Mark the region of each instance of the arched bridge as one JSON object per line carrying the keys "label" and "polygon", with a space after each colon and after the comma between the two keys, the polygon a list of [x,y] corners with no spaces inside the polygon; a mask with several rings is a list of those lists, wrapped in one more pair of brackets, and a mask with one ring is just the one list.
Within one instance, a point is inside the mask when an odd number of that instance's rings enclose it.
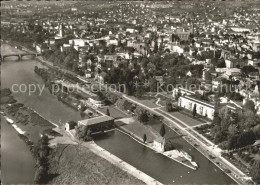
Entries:
{"label": "arched bridge", "polygon": [[34,56],[32,57],[40,56],[40,54],[36,53],[25,53],[21,54],[11,54],[1,55],[1,60],[4,61],[4,59],[8,57],[12,57],[16,56],[17,57],[19,61],[23,59],[24,56]]}

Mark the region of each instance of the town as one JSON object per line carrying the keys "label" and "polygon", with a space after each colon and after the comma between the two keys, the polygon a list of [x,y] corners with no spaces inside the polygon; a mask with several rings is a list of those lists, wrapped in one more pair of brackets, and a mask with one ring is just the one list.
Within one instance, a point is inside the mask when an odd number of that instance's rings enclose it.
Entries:
{"label": "town", "polygon": [[[47,90],[43,92],[36,89],[28,94],[28,99],[33,98],[51,97],[53,104],[62,104],[77,116],[51,119],[54,113],[47,109],[42,112],[32,113],[35,106],[20,99],[19,84],[13,84],[1,89],[1,113],[25,139],[36,157],[38,167],[33,183],[83,183],[88,181],[92,183],[125,184],[254,184],[260,184],[260,34],[260,1],[229,1],[225,2],[183,1],[96,1],[71,1],[45,2],[3,2],[1,9],[1,45],[7,45],[20,52],[5,53],[5,47],[1,52],[1,66],[3,71],[10,61],[15,61],[14,65],[30,65],[32,79],[29,84],[37,78]],[[94,168],[105,176],[105,180],[92,174],[88,177],[77,176],[73,179],[69,179],[69,170],[73,171],[77,162],[65,165],[63,171],[54,170],[55,166],[58,153],[63,151],[68,145],[72,151],[83,151],[75,145],[87,148],[86,156],[91,155],[102,157],[102,162],[119,168],[113,169],[119,174],[125,172],[120,179],[106,179],[111,175],[101,167]],[[157,176],[144,161],[142,166],[137,164],[133,159],[138,160],[133,150],[130,155],[120,151],[120,147],[126,149],[144,147],[152,154],[143,154],[143,149],[135,149],[144,157],[139,160],[148,161],[154,157],[151,163],[158,163]],[[173,178],[167,172],[172,168],[162,167],[161,158],[180,166],[180,170]],[[84,168],[73,173],[85,174]],[[98,164],[101,159],[95,160],[93,164]],[[206,161],[210,162],[210,167],[205,166]],[[90,158],[84,159],[80,163],[87,162]],[[32,150],[39,142],[39,147]],[[30,125],[37,127],[34,131]],[[117,144],[118,149],[111,146]],[[5,182],[3,174],[1,181]],[[207,176],[204,171],[209,171]]]}

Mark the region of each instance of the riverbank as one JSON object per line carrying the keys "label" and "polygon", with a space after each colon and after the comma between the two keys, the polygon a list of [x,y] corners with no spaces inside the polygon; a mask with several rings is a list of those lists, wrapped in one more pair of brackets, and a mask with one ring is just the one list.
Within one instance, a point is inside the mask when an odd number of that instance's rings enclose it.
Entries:
{"label": "riverbank", "polygon": [[[57,174],[49,183],[54,184],[117,184],[144,184],[143,182],[137,179],[133,176],[123,171],[114,164],[107,158],[99,157],[105,153],[93,145],[88,143],[82,145],[60,144],[51,152],[49,159],[50,165],[50,173]],[[84,145],[88,145],[87,147]]]}
{"label": "riverbank", "polygon": [[8,40],[1,40],[1,44],[6,44],[16,48],[26,53],[36,53],[36,51],[34,50],[31,49],[33,48],[30,49],[22,44]]}

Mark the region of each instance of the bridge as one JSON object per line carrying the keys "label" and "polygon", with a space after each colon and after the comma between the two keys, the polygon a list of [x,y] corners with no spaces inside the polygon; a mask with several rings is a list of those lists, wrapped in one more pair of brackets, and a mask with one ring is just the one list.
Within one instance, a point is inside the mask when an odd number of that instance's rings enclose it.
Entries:
{"label": "bridge", "polygon": [[20,54],[11,54],[1,55],[1,61],[4,61],[5,58],[10,57],[17,57],[20,62],[22,60],[24,56],[31,56],[36,57],[41,55],[37,53],[22,53]]}

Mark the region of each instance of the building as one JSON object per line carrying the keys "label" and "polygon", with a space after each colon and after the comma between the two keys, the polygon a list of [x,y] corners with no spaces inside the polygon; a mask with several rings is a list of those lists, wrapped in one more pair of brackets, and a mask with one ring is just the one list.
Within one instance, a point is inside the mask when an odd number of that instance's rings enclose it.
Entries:
{"label": "building", "polygon": [[153,148],[158,151],[161,152],[163,152],[169,150],[173,148],[173,146],[170,140],[167,140],[163,137],[160,137],[156,138],[153,142]]}
{"label": "building", "polygon": [[216,78],[212,80],[212,88],[215,89],[219,89],[217,88],[221,87],[222,83],[222,80],[224,79],[220,78]]}
{"label": "building", "polygon": [[157,150],[161,152],[164,152],[165,147],[164,149],[165,145],[165,138],[161,137],[156,138],[153,142],[153,147]]}
{"label": "building", "polygon": [[82,126],[80,125],[86,126],[92,130],[92,132],[98,132],[106,130],[113,128],[114,128],[114,118],[106,115],[102,115],[104,116],[95,117],[79,121],[78,122],[78,126]]}
{"label": "building", "polygon": [[106,72],[102,72],[98,74],[96,74],[95,78],[99,83],[104,84],[105,82],[105,80],[107,77],[108,76]]}
{"label": "building", "polygon": [[179,54],[183,54],[184,52],[184,47],[179,45],[172,45],[171,47],[171,51],[174,52],[178,53]]}
{"label": "building", "polygon": [[178,96],[190,95],[194,95],[197,94],[193,91],[186,89],[187,88],[177,87],[179,88],[174,88],[173,91],[172,95],[175,100]]}
{"label": "building", "polygon": [[102,99],[98,96],[93,96],[89,98],[88,97],[88,102],[94,106],[96,107],[100,107],[104,106],[104,100]]}
{"label": "building", "polygon": [[249,32],[252,30],[250,28],[240,27],[231,27],[231,30],[235,32]]}
{"label": "building", "polygon": [[77,122],[71,121],[69,123],[68,121],[65,125],[65,130],[68,131],[75,129],[76,125],[77,127]]}
{"label": "building", "polygon": [[41,53],[49,49],[47,45],[48,44],[42,43],[44,44],[37,44],[36,43],[35,48],[37,52],[37,53]]}
{"label": "building", "polygon": [[[177,28],[176,33],[176,34],[179,38],[180,40],[184,40],[185,41],[189,40],[189,38],[191,34],[192,31],[190,30],[186,31],[182,28]],[[192,29],[193,31],[193,28]]]}
{"label": "building", "polygon": [[212,120],[213,120],[215,109],[213,104],[211,103],[205,102],[193,97],[189,96],[185,95],[187,96],[181,96],[178,101],[178,104],[179,106],[191,111],[193,111],[194,106],[196,105],[197,113],[198,114],[202,116],[204,116]]}
{"label": "building", "polygon": [[247,65],[248,62],[246,62],[242,59],[231,59],[227,60],[228,59],[225,60],[226,68],[233,68],[238,67],[236,66],[242,67],[246,65]]}
{"label": "building", "polygon": [[226,72],[226,75],[229,76],[239,76],[241,73],[241,69],[235,68],[229,68],[231,69],[228,68]]}
{"label": "building", "polygon": [[60,39],[64,37],[64,28],[63,24],[60,24],[58,30],[58,32],[55,38],[56,39]]}
{"label": "building", "polygon": [[255,60],[248,60],[248,65],[250,65],[254,67],[258,67],[258,63],[260,63],[260,62],[259,58],[257,61],[257,59]]}

